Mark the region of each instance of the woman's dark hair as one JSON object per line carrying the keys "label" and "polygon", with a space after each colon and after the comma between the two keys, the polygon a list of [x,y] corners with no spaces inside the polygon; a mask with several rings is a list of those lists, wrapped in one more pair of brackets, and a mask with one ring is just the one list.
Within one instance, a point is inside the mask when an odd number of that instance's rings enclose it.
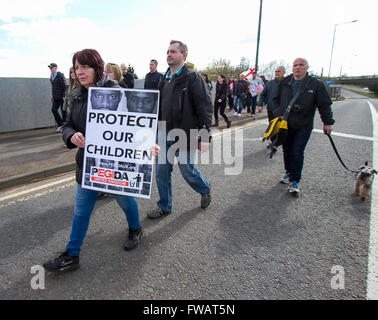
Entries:
{"label": "woman's dark hair", "polygon": [[103,76],[104,70],[104,66],[105,64],[97,50],[91,49],[84,49],[75,53],[72,60],[73,64],[74,67],[75,65],[76,60],[82,65],[87,65],[95,70],[95,82],[97,82],[101,80]]}
{"label": "woman's dark hair", "polygon": [[[226,81],[226,77],[223,75],[219,75],[219,78],[220,76],[223,80],[223,84],[227,84]],[[217,83],[219,83],[218,79],[217,78]]]}

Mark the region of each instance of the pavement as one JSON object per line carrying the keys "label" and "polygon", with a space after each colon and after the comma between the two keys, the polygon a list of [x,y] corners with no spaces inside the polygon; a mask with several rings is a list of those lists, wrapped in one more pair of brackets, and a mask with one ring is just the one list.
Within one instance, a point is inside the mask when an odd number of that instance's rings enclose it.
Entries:
{"label": "pavement", "polygon": [[[74,171],[76,166],[75,159],[76,149],[67,149],[62,139],[62,134],[57,132],[55,127],[44,128],[5,133],[0,133],[0,191],[12,187],[33,182],[56,175]],[[233,115],[233,112],[229,112],[227,107],[226,114],[232,122],[231,127],[254,121],[252,118],[246,116],[246,109],[244,109],[241,117]],[[256,120],[266,118],[266,109],[261,113],[256,112]],[[221,116],[219,116],[219,125],[218,129],[226,128],[226,124]]]}

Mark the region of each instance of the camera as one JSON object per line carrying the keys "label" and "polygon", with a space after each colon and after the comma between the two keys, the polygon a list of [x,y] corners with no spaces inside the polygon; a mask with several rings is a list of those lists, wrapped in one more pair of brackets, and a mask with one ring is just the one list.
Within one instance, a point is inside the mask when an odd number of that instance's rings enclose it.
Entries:
{"label": "camera", "polygon": [[301,106],[296,104],[292,106],[292,111],[298,113],[302,112],[304,108]]}

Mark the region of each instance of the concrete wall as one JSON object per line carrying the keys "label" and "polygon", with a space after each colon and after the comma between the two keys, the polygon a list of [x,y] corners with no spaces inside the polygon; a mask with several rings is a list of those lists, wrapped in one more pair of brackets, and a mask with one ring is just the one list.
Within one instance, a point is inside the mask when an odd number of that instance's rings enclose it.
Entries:
{"label": "concrete wall", "polygon": [[50,101],[51,93],[51,86],[49,79],[37,78],[0,78],[0,132],[5,132],[44,127],[53,126],[55,122],[51,112],[51,105]]}
{"label": "concrete wall", "polygon": [[[0,78],[0,133],[55,126],[55,121],[51,111],[51,85],[48,78]],[[144,80],[135,80],[135,88],[143,88]]]}

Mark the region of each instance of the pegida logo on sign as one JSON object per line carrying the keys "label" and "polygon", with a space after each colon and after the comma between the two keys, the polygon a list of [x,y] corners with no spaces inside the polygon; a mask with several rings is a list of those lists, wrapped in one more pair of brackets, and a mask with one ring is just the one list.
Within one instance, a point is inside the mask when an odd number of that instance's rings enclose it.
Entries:
{"label": "pegida logo on sign", "polygon": [[91,175],[90,179],[92,182],[103,183],[115,186],[121,186],[140,190],[142,189],[143,173],[119,171],[110,169],[106,169],[92,166],[91,169]]}

